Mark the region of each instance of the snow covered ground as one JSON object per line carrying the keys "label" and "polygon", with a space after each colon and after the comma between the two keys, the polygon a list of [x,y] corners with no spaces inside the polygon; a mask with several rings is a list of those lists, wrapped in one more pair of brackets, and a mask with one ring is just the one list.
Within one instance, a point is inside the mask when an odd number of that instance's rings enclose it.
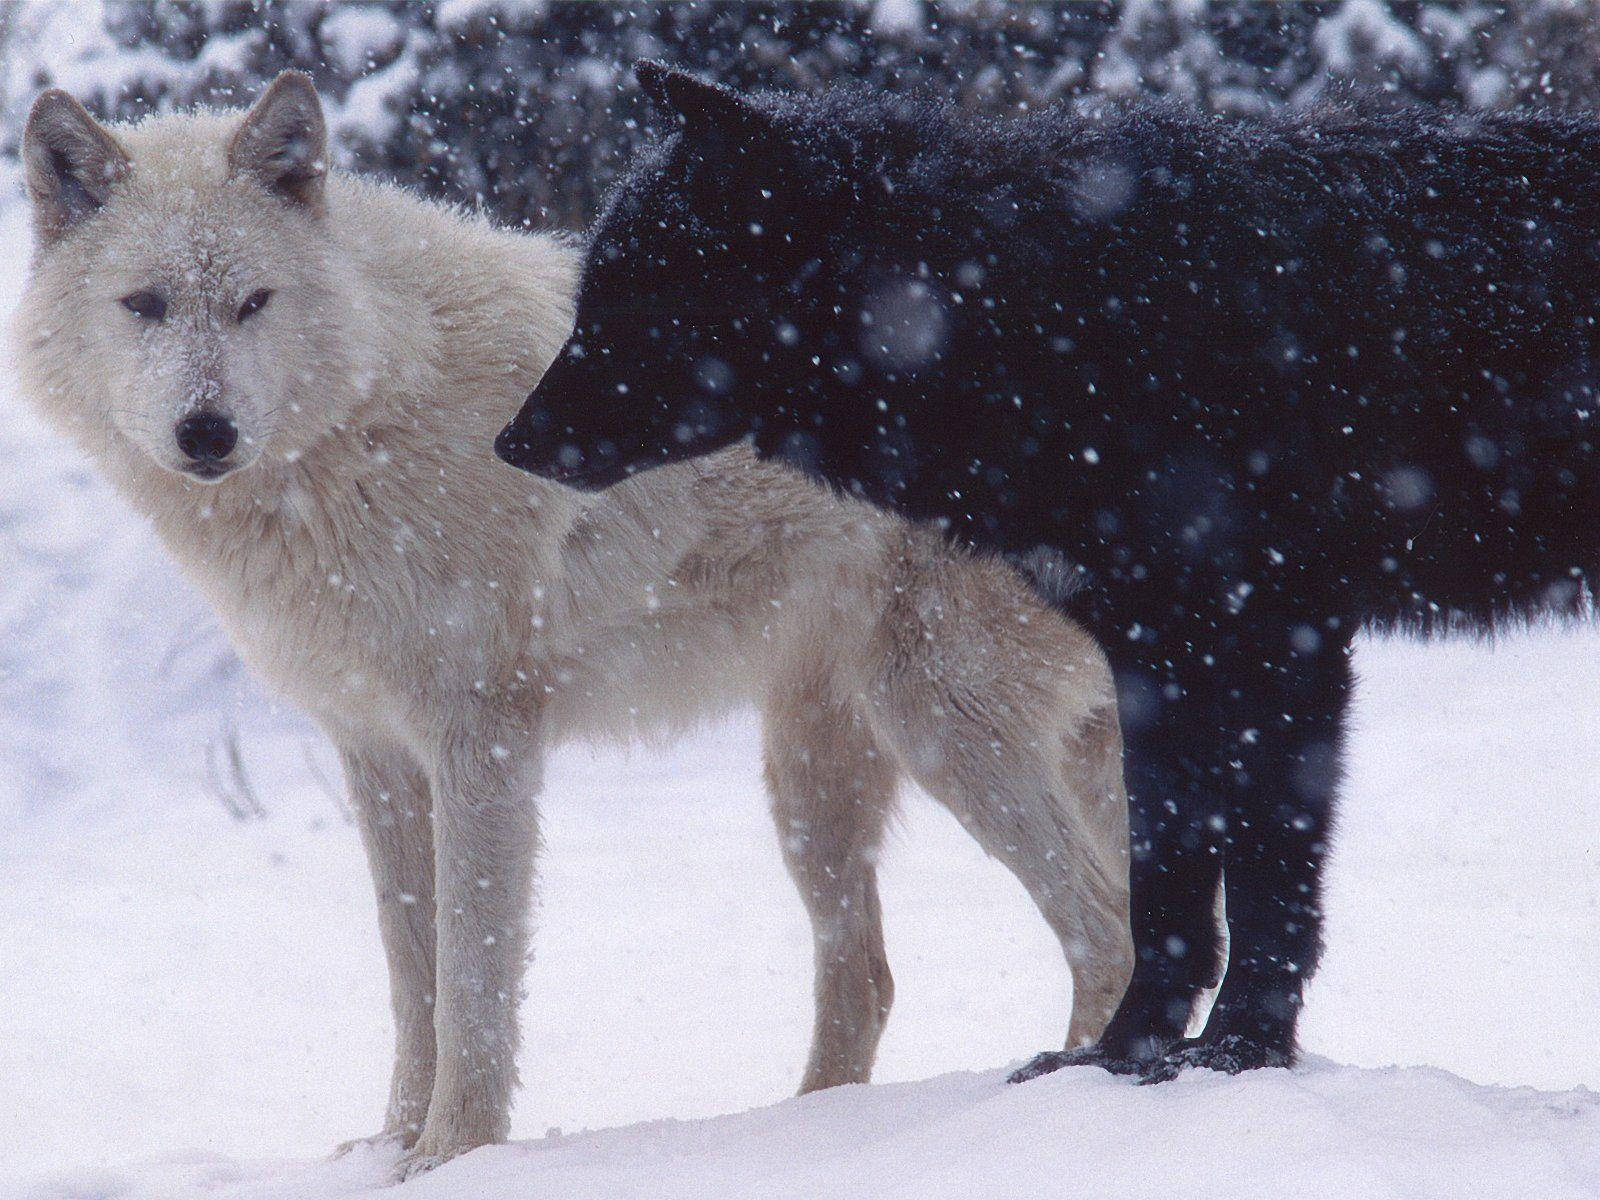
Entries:
{"label": "snow covered ground", "polygon": [[[663,754],[564,750],[550,774],[537,958],[529,973],[516,1144],[478,1152],[402,1189],[419,1200],[514,1197],[1261,1197],[1596,1197],[1600,1183],[1600,969],[1600,632],[1542,630],[1489,645],[1363,643],[1360,720],[1338,854],[1330,873],[1329,957],[1309,996],[1305,1068],[1232,1079],[1201,1073],[1153,1090],[1081,1070],[1007,1088],[1003,1067],[1062,1038],[1070,984],[1049,934],[1014,882],[923,797],[911,796],[883,876],[890,953],[899,987],[875,1085],[786,1101],[800,1074],[810,1022],[810,938],[765,817],[752,722],[711,729]],[[389,1030],[382,963],[360,848],[335,796],[333,758],[306,726],[253,690],[144,530],[69,451],[39,430],[0,381],[0,997],[0,1196],[58,1200],[324,1200],[380,1187],[391,1164],[378,1152],[325,1163],[328,1148],[376,1127],[386,1084]],[[0,206],[0,308],[10,309],[26,255],[21,213]],[[234,737],[264,817],[238,821],[219,797],[243,803],[229,771],[205,768]]]}

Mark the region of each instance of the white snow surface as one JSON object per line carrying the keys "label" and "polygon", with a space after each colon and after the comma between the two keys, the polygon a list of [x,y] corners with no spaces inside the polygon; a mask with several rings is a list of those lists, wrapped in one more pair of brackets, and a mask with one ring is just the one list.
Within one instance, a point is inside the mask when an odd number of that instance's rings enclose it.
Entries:
{"label": "white snow surface", "polygon": [[[922,796],[910,796],[882,873],[889,944],[899,989],[874,1084],[793,1100],[810,1030],[810,937],[765,816],[754,725],[747,717],[703,732],[664,753],[563,750],[549,774],[536,958],[530,970],[514,1144],[475,1152],[400,1189],[417,1200],[518,1197],[1206,1197],[1593,1197],[1600,1194],[1600,970],[1600,796],[1600,633],[1546,628],[1486,643],[1365,641],[1347,800],[1329,882],[1328,956],[1308,995],[1302,1068],[1231,1078],[1199,1072],[1154,1089],[1080,1069],[1011,1088],[1004,1068],[1062,1038],[1071,986],[1052,938],[1015,883]],[[0,1197],[39,1200],[328,1200],[386,1187],[393,1155],[373,1150],[328,1162],[331,1146],[377,1127],[387,1080],[390,1029],[383,966],[359,842],[331,789],[332,755],[305,723],[255,690],[144,528],[75,455],[23,412],[8,377],[0,382],[0,991]],[[206,749],[234,729],[264,818],[236,821],[207,786]],[[23,214],[0,206],[0,308],[13,305],[27,254]]]}

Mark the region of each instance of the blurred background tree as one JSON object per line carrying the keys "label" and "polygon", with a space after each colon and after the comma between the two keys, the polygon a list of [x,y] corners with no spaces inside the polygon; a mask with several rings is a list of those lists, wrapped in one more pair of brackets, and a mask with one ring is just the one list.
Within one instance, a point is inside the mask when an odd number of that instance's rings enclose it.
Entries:
{"label": "blurred background tree", "polygon": [[1506,4],[1355,0],[1267,4],[1249,0],[1127,0],[1123,3],[1012,3],[1005,0],[845,0],[835,3],[596,3],[489,0],[333,4],[307,0],[103,0],[35,0],[0,10],[0,147],[12,153],[26,106],[42,85],[66,86],[101,114],[126,119],[179,104],[247,102],[274,73],[291,66],[311,72],[328,101],[342,164],[388,176],[449,200],[483,205],[505,221],[581,228],[591,218],[608,182],[650,131],[650,116],[628,66],[638,57],[660,57],[741,87],[815,88],[848,78],[890,90],[928,89],[972,107],[999,112],[1138,93],[1166,94],[1233,115],[1353,93],[1376,103],[1424,102],[1470,108],[1600,104],[1600,0],[1531,0]]}

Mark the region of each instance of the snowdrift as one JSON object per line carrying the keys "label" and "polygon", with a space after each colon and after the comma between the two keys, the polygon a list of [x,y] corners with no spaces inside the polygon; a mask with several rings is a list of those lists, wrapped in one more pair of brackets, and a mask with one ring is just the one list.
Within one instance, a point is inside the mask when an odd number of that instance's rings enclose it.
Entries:
{"label": "snowdrift", "polygon": [[[662,1121],[478,1150],[392,1192],[416,1200],[516,1200],[535,1195],[577,1200],[713,1200],[821,1200],[832,1197],[922,1200],[1046,1197],[1110,1200],[1172,1197],[1285,1198],[1590,1200],[1600,1192],[1600,1096],[1583,1089],[1553,1093],[1477,1086],[1433,1069],[1364,1070],[1316,1062],[1292,1072],[1274,1071],[1243,1079],[1199,1072],[1165,1088],[1142,1088],[1083,1068],[1018,1087],[1007,1086],[1002,1072],[948,1075],[925,1083],[842,1088],[734,1116],[695,1121]],[[171,1159],[143,1166],[46,1182],[26,1194],[32,1200],[333,1200],[383,1189],[394,1155],[367,1150],[343,1160],[315,1163],[241,1163],[212,1158]]]}

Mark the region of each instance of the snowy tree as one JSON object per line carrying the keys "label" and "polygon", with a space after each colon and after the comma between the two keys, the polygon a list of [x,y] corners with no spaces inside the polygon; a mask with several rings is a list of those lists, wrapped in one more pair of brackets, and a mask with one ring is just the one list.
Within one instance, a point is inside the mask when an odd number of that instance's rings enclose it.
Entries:
{"label": "snowy tree", "polygon": [[1425,102],[1474,107],[1587,104],[1600,94],[1600,13],[1590,0],[1534,0],[1513,4],[1348,0],[1283,5],[1236,0],[1128,0],[1124,3],[1008,3],[1003,0],[846,0],[840,3],[528,3],[517,0],[419,0],[335,5],[321,0],[108,0],[90,7],[66,0],[6,8],[0,32],[7,40],[0,103],[5,148],[13,151],[28,100],[42,85],[64,85],[102,114],[126,119],[180,104],[244,102],[275,72],[293,66],[310,72],[324,93],[343,160],[454,200],[487,205],[507,220],[582,226],[620,166],[649,135],[649,115],[629,68],[637,57],[661,57],[739,86],[811,89],[848,79],[887,89],[925,89],[991,112],[1021,111],[1064,99],[1160,94],[1235,115],[1359,94],[1383,103]]}

